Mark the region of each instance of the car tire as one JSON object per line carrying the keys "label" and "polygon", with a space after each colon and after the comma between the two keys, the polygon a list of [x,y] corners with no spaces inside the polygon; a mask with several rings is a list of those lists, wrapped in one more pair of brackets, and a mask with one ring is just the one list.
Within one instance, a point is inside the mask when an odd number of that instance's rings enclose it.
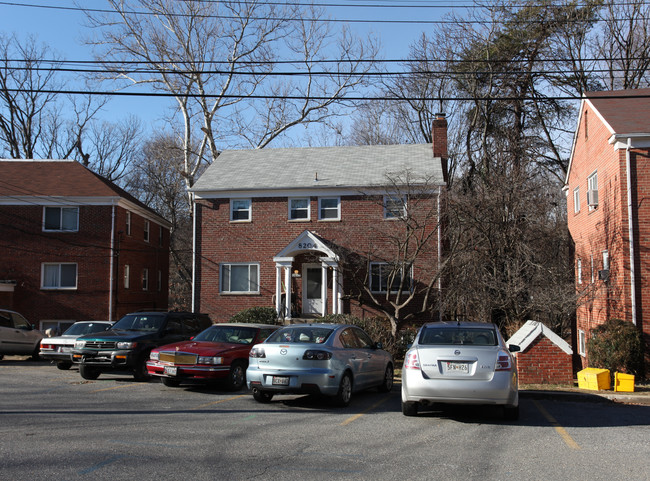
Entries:
{"label": "car tire", "polygon": [[165,386],[170,387],[178,387],[180,384],[180,380],[167,377],[162,377],[162,382]]}
{"label": "car tire", "polygon": [[57,362],[56,367],[57,365],[57,369],[62,370],[68,370],[71,368],[72,364],[71,362]]}
{"label": "car tire", "polygon": [[5,356],[0,354],[0,361],[4,358],[4,357]]}
{"label": "car tire", "polygon": [[234,391],[238,391],[242,389],[245,385],[246,381],[246,364],[242,361],[234,361],[231,365],[228,377],[228,386],[230,390]]}
{"label": "car tire", "polygon": [[352,379],[349,373],[345,373],[341,379],[338,392],[333,398],[334,404],[340,407],[345,407],[349,405],[351,400],[352,394]]}
{"label": "car tire", "polygon": [[515,421],[519,419],[519,407],[518,405],[516,406],[504,406],[503,411],[503,418],[506,420],[511,421]]}
{"label": "car tire", "polygon": [[387,364],[384,376],[382,383],[379,388],[379,392],[389,392],[392,390],[393,384],[394,372],[392,364]]}
{"label": "car tire", "polygon": [[39,361],[41,359],[40,356],[40,342],[39,345],[36,346],[31,356],[31,360],[35,361]]}
{"label": "car tire", "polygon": [[147,354],[143,356],[137,361],[133,375],[134,379],[139,382],[146,382],[150,380],[150,377],[148,373],[146,363],[149,356],[148,352]]}
{"label": "car tire", "polygon": [[91,366],[81,364],[79,367],[79,371],[82,378],[88,380],[96,380],[100,374],[100,370]]}
{"label": "car tire", "polygon": [[255,400],[261,403],[268,403],[272,400],[273,396],[273,394],[267,391],[264,391],[257,388],[253,388],[252,392]]}
{"label": "car tire", "polygon": [[417,416],[419,407],[419,403],[412,401],[405,401],[407,402],[402,401],[401,406],[403,415],[408,416]]}

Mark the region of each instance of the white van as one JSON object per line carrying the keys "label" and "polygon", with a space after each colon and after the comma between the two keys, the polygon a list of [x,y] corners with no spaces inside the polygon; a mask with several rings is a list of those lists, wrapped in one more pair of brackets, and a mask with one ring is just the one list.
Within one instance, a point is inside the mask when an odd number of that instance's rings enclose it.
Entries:
{"label": "white van", "polygon": [[14,311],[4,309],[0,309],[0,360],[6,355],[30,355],[35,359],[39,358],[40,342],[43,337],[42,333],[34,328],[22,315]]}

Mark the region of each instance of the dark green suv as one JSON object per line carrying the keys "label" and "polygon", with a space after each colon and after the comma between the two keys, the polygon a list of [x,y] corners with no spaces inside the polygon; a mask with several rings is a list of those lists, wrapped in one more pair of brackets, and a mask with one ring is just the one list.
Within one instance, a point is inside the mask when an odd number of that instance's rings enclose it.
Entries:
{"label": "dark green suv", "polygon": [[212,325],[210,318],[206,315],[187,312],[154,312],[137,312],[128,314],[114,324],[110,330],[83,336],[76,340],[73,352],[73,362],[78,364],[81,376],[85,379],[97,379],[102,372],[113,371],[130,371],[136,380],[143,381],[148,379],[146,363],[153,348],[166,344],[190,339],[197,334]]}

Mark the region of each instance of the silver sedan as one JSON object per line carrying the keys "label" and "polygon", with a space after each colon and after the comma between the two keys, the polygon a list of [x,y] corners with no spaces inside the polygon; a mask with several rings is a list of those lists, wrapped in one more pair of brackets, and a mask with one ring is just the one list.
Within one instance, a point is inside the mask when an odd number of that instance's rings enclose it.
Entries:
{"label": "silver sedan", "polygon": [[381,343],[375,343],[365,331],[353,325],[327,324],[297,324],[276,330],[266,341],[253,347],[250,352],[249,365],[246,374],[248,387],[252,390],[254,398],[260,402],[269,402],[275,394],[286,393],[300,393],[321,394],[332,397],[336,405],[348,406],[353,392],[374,387],[386,392],[392,390],[394,363],[391,355],[382,349]]}
{"label": "silver sedan", "polygon": [[402,413],[407,416],[417,415],[419,408],[424,405],[435,403],[503,405],[506,419],[517,419],[519,414],[518,381],[516,365],[511,352],[519,351],[519,347],[512,345],[508,348],[496,325],[489,323],[463,322],[436,322],[426,324],[420,329],[413,345],[406,353],[402,373]]}

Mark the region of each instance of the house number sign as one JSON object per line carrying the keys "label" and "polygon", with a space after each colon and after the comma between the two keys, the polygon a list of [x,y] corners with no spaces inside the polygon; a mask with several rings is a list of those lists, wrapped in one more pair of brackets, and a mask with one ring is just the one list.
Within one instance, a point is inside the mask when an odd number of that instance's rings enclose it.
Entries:
{"label": "house number sign", "polygon": [[298,243],[298,248],[301,249],[318,249],[318,247],[317,243],[308,242],[304,242],[302,243]]}

